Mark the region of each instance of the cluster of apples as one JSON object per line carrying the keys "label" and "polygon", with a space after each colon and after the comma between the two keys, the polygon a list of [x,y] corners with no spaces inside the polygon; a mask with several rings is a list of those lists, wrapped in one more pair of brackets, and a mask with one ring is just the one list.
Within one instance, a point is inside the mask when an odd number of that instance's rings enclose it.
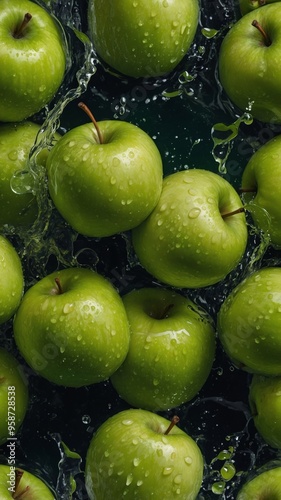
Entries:
{"label": "cluster of apples", "polygon": [[[64,268],[46,276],[25,290],[25,279],[19,255],[4,235],[5,227],[30,227],[41,214],[38,210],[34,189],[20,195],[12,187],[16,172],[27,168],[30,152],[41,133],[40,127],[27,119],[52,100],[63,81],[67,68],[68,50],[62,27],[49,11],[29,0],[14,2],[0,1],[0,62],[7,79],[0,79],[0,145],[1,168],[0,191],[0,226],[3,230],[0,240],[0,325],[13,319],[14,339],[20,355],[34,372],[57,385],[79,387],[110,379],[118,394],[133,408],[113,416],[102,425],[91,441],[86,459],[85,479],[89,499],[128,498],[153,498],[195,500],[201,487],[204,471],[204,459],[196,442],[178,427],[176,417],[171,423],[154,412],[174,408],[192,399],[204,385],[212,369],[216,346],[216,330],[226,353],[236,366],[254,373],[249,399],[256,426],[264,440],[277,449],[281,447],[281,438],[278,420],[280,416],[281,370],[280,356],[281,272],[279,268],[262,269],[246,278],[226,299],[219,312],[216,326],[211,317],[186,296],[185,289],[197,289],[220,283],[242,261],[247,245],[248,233],[245,209],[249,210],[257,227],[269,235],[272,247],[281,248],[280,171],[281,144],[278,136],[254,153],[244,172],[242,182],[243,201],[231,184],[219,175],[203,169],[189,169],[163,177],[162,155],[149,135],[135,125],[117,120],[96,121],[85,104],[80,103],[91,122],[68,131],[61,137],[54,133],[53,143],[36,154],[36,165],[45,168],[50,199],[60,214],[74,231],[90,238],[103,238],[128,230],[138,261],[159,285],[133,290],[122,297],[108,279],[87,267]],[[173,70],[187,52],[195,36],[200,12],[197,0],[178,0],[150,3],[143,0],[133,0],[131,9],[116,0],[90,0],[88,13],[89,31],[99,57],[117,71],[134,78],[160,76]],[[224,39],[220,55],[220,75],[222,84],[232,100],[244,111],[251,105],[253,116],[264,121],[278,119],[278,110],[265,99],[264,76],[259,87],[250,82],[244,102],[229,90],[234,84],[227,84],[240,73],[233,68],[230,52],[254,15],[250,12],[241,18]],[[28,404],[28,389],[15,358],[8,351],[0,349],[0,389],[1,401],[0,444],[9,438],[6,415],[8,387],[16,387],[17,399],[15,426],[16,432],[23,421]],[[14,494],[6,493],[7,498],[54,498],[54,493],[42,482],[32,485],[33,477],[17,468]],[[278,2],[273,6],[261,6],[253,13],[259,24],[265,15],[278,19]],[[43,81],[35,81],[39,91],[35,92],[33,64],[44,66]],[[265,34],[252,25],[254,41],[261,52]],[[271,193],[266,159],[270,155],[276,190]],[[23,57],[29,69],[23,79],[16,65]],[[8,466],[0,465],[0,484],[7,484]],[[258,477],[242,489],[239,499],[250,498],[248,492]],[[277,468],[270,475],[280,483],[281,469]],[[165,40],[159,26],[168,26]],[[267,93],[276,101],[275,89]],[[104,29],[109,16],[111,29]],[[265,62],[260,56],[260,74]],[[43,29],[46,37],[38,37]]]}

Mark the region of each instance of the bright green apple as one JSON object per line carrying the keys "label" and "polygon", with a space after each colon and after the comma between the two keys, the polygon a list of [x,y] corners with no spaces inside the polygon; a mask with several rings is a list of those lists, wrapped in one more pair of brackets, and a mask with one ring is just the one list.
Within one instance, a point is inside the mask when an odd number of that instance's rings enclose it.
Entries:
{"label": "bright green apple", "polygon": [[281,500],[281,466],[277,467],[266,470],[258,474],[247,482],[242,488],[237,495],[236,500]]}
{"label": "bright green apple", "polygon": [[271,447],[281,449],[281,377],[263,377],[265,376],[255,374],[250,385],[249,394],[249,402],[252,413],[254,423],[257,430],[262,437]]}
{"label": "bright green apple", "polygon": [[41,279],[26,292],[23,298],[14,320],[14,335],[17,346],[23,357],[33,370],[50,381],[60,385],[78,387],[95,383],[108,379],[124,360],[128,351],[129,343],[129,327],[124,305],[117,291],[107,279],[92,270],[84,268],[68,268],[53,273]]}
{"label": "bright green apple", "polygon": [[[48,155],[47,166],[50,195],[57,209],[66,220],[75,230],[84,235],[94,237],[108,236],[131,229],[141,223],[150,213],[157,203],[161,193],[163,176],[162,161],[159,150],[150,136],[137,126],[127,122],[115,120],[98,121],[97,127],[92,123],[84,124],[69,131],[60,139]],[[96,134],[98,129],[100,137]]]}
{"label": "bright green apple", "polygon": [[217,326],[219,338],[227,354],[237,366],[247,371],[264,375],[270,375],[281,376],[281,338],[280,334],[281,328],[281,268],[268,267],[254,272],[244,279],[228,296],[223,303],[218,314]]}
{"label": "bright green apple", "polygon": [[281,49],[281,32],[280,28],[281,18],[281,3],[277,2],[262,7],[246,14],[234,24],[226,35],[222,43],[219,54],[219,78],[226,93],[232,102],[244,112],[248,110],[254,118],[264,122],[281,123],[281,69],[280,65]]}
{"label": "bright green apple", "polygon": [[241,199],[230,183],[217,174],[201,169],[190,169],[171,174],[164,179],[162,192],[158,204],[149,217],[139,226],[132,231],[132,238],[134,249],[143,267],[157,279],[169,285],[186,288],[198,288],[214,284],[225,278],[230,271],[234,269],[243,256],[247,242],[247,227],[244,213],[231,213],[243,210]]}
{"label": "bright green apple", "polygon": [[265,5],[279,1],[281,0],[239,0],[239,3],[241,14],[244,15],[249,12]]}
{"label": "bright green apple", "polygon": [[1,500],[9,500],[13,499],[24,500],[57,500],[55,495],[43,480],[24,469],[16,467],[14,464],[10,465],[2,465],[0,467],[0,494]]}
{"label": "bright green apple", "polygon": [[28,402],[28,384],[27,380],[24,376],[21,366],[15,357],[9,352],[6,349],[0,348],[0,445],[6,441],[10,437],[14,437],[22,423],[26,413]]}
{"label": "bright green apple", "polygon": [[162,288],[145,288],[134,290],[123,297],[123,299],[131,330],[129,351],[123,365],[111,376],[111,382],[121,397],[132,406],[155,411],[166,410],[179,405],[192,399],[203,386],[210,373],[214,359],[215,351],[215,334],[211,319],[206,312],[186,297],[176,292]]}
{"label": "bright green apple", "polygon": [[270,241],[273,246],[277,248],[281,248],[281,206],[280,202],[281,196],[281,135],[275,137],[262,146],[253,154],[245,168],[242,177],[242,191],[244,195],[245,202],[253,206],[252,214],[255,224],[265,233],[270,234]]}
{"label": "bright green apple", "polygon": [[[13,177],[18,172],[25,171],[28,167],[29,157],[31,150],[37,141],[40,141],[40,126],[30,121],[25,122],[4,124],[0,125],[0,170],[1,174],[0,179],[0,227],[6,224],[16,226],[25,226],[33,223],[37,215],[38,209],[35,195],[31,192],[21,193],[17,193],[12,189]],[[36,155],[36,163],[45,167],[48,151],[46,147]],[[57,139],[60,136],[56,134]]]}
{"label": "bright green apple", "polygon": [[203,472],[203,459],[201,451],[192,437],[175,425],[173,427],[168,420],[152,412],[140,409],[129,409],[116,414],[104,422],[97,431],[90,443],[86,458],[85,475],[87,492],[90,500],[106,500],[110,498],[119,499],[123,498],[145,500],[152,498],[156,500],[171,500],[176,499],[195,500],[202,484]]}
{"label": "bright green apple", "polygon": [[63,80],[66,68],[66,51],[65,40],[61,26],[56,21],[44,8],[29,0],[0,0],[0,64],[1,68],[0,85],[0,121],[7,122],[22,121],[40,110],[52,100]]}
{"label": "bright green apple", "polygon": [[132,1],[124,0],[89,0],[88,21],[90,35],[99,56],[114,69],[126,75],[138,78],[139,77],[159,76],[172,71],[183,58],[189,49],[195,37],[199,18],[199,7],[198,0],[136,0]]}
{"label": "bright green apple", "polygon": [[0,324],[2,324],[10,319],[16,311],[18,307],[22,297],[24,286],[24,279],[22,266],[20,258],[16,250],[9,240],[3,236],[0,235]]}

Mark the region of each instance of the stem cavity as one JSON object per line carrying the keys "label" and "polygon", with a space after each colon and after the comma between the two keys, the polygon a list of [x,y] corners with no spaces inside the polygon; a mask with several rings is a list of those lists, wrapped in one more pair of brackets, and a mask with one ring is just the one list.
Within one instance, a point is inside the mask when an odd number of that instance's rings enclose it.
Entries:
{"label": "stem cavity", "polygon": [[60,279],[59,278],[55,278],[55,282],[57,290],[57,292],[59,295],[63,294],[63,291]]}
{"label": "stem cavity", "polygon": [[87,115],[90,119],[94,125],[95,129],[97,133],[98,138],[98,142],[99,144],[103,144],[103,140],[101,132],[98,126],[97,122],[94,117],[90,110],[83,102],[79,102],[78,105],[78,107],[82,109]]}
{"label": "stem cavity", "polygon": [[32,18],[32,16],[30,13],[26,13],[21,23],[15,30],[13,34],[14,38],[19,39],[23,37],[24,35],[24,31],[26,27]]}
{"label": "stem cavity", "polygon": [[270,46],[272,42],[271,41],[269,37],[263,28],[257,20],[253,20],[252,25],[254,27],[258,29],[262,36],[264,40],[264,42],[267,47]]}

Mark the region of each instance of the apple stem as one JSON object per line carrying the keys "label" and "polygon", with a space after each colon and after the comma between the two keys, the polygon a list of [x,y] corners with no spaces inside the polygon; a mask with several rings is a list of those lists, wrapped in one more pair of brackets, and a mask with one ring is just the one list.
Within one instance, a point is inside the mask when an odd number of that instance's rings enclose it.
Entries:
{"label": "apple stem", "polygon": [[270,46],[271,45],[271,41],[269,37],[265,31],[257,20],[253,20],[252,25],[253,26],[259,30],[259,31],[262,35],[266,46]]}
{"label": "apple stem", "polygon": [[12,496],[13,499],[16,500],[20,500],[24,498],[26,492],[27,493],[31,487],[27,486],[26,487],[21,493],[17,494],[18,489],[24,472],[18,469],[16,469],[15,474],[16,475],[15,482],[15,490]]}
{"label": "apple stem", "polygon": [[240,188],[239,191],[241,193],[246,193],[257,192],[257,189],[255,188]]}
{"label": "apple stem", "polygon": [[164,319],[168,317],[168,314],[170,310],[174,307],[174,304],[168,304],[164,309],[159,319]]}
{"label": "apple stem", "polygon": [[55,278],[55,282],[57,287],[57,290],[59,295],[64,293],[63,292],[63,291],[60,279],[59,278]]}
{"label": "apple stem", "polygon": [[26,13],[20,25],[15,29],[14,34],[13,33],[14,38],[18,39],[23,37],[23,33],[26,27],[32,18],[32,16],[30,13]]}
{"label": "apple stem", "polygon": [[170,424],[164,433],[164,435],[168,435],[172,429],[179,421],[180,420],[178,416],[176,414],[172,419]]}
{"label": "apple stem", "polygon": [[236,214],[245,212],[245,208],[243,207],[241,207],[238,209],[228,213],[222,214],[221,215],[223,219],[229,217],[233,215],[237,215]]}
{"label": "apple stem", "polygon": [[98,140],[99,144],[103,144],[103,139],[98,124],[90,110],[83,102],[79,102],[78,105],[88,116],[94,125],[98,136]]}

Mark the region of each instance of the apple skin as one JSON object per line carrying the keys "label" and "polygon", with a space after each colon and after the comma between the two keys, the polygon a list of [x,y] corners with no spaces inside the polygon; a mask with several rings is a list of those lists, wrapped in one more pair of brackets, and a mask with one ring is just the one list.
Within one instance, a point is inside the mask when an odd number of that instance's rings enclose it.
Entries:
{"label": "apple skin", "polygon": [[187,298],[171,290],[160,288],[143,288],[138,290],[134,290],[123,297],[125,307],[131,331],[129,351],[125,360],[121,366],[111,377],[111,382],[121,397],[132,406],[155,411],[166,410],[179,405],[192,399],[202,387],[207,379],[211,370],[215,353],[215,333],[211,319],[204,310]]}
{"label": "apple skin", "polygon": [[255,374],[250,385],[249,394],[249,402],[253,417],[255,427],[266,443],[268,443],[271,447],[281,449],[281,388],[281,377],[263,377],[265,376]]}
{"label": "apple skin", "polygon": [[228,273],[236,267],[244,254],[247,242],[247,228],[244,212],[223,219],[221,214],[229,213],[242,207],[241,199],[233,187],[224,179],[217,174],[201,169],[190,169],[171,174],[164,179],[162,192],[158,204],[148,218],[139,226],[132,231],[132,240],[134,249],[143,267],[156,278],[166,284],[177,287],[186,288],[200,288],[214,284],[225,278]]}
{"label": "apple skin", "polygon": [[[0,348],[0,445],[7,441],[7,438],[12,436],[8,429],[8,424],[12,423],[14,428],[12,431],[16,433],[24,420],[29,400],[28,389],[28,384],[27,380],[24,376],[19,363],[15,357],[9,352],[6,349]],[[8,408],[10,411],[10,418],[8,423]],[[13,401],[15,407],[13,409]],[[8,398],[9,391],[10,393]]]}
{"label": "apple skin", "polygon": [[252,273],[239,284],[228,296],[223,303],[218,314],[217,321],[218,336],[226,353],[238,367],[249,372],[267,375],[281,376],[281,339],[280,335],[281,323],[281,268],[274,268],[268,267]]}
{"label": "apple skin", "polygon": [[271,500],[281,500],[281,467],[276,467],[271,469],[265,470],[252,479],[247,482],[238,493],[236,500],[262,500],[266,499]]}
{"label": "apple skin", "polygon": [[[11,180],[14,174],[18,171],[23,171],[27,168],[31,149],[34,145],[38,135],[40,141],[40,126],[30,121],[18,123],[0,124],[0,165],[1,169],[0,188],[0,226],[7,224],[17,227],[29,225],[34,222],[38,214],[38,209],[35,196],[31,193],[18,194],[13,191],[11,187]],[[36,163],[45,167],[48,154],[47,147],[38,153],[36,157]],[[56,139],[60,138],[59,134],[55,134]]]}
{"label": "apple skin", "polygon": [[103,139],[103,143],[99,144],[94,125],[89,123],[76,127],[65,134],[50,152],[47,162],[48,179],[50,195],[57,209],[70,225],[81,234],[92,237],[99,237],[108,236],[131,229],[141,223],[150,213],[157,203],[162,189],[163,171],[161,155],[153,140],[140,128],[132,124],[116,120],[105,120],[97,123]]}
{"label": "apple skin", "polygon": [[160,76],[172,71],[186,54],[192,43],[196,33],[199,17],[199,7],[198,0],[139,0],[132,2],[121,0],[89,0],[88,19],[89,33],[99,56],[114,69],[124,74],[135,78]]}
{"label": "apple skin", "polygon": [[[60,26],[46,10],[33,2],[26,0],[15,2],[8,0],[0,0],[0,63],[1,67],[0,90],[0,121],[7,122],[19,122],[36,113],[52,100],[63,80],[66,68],[66,52],[64,35]],[[23,36],[17,39],[13,35],[14,31],[22,22],[26,13],[32,14],[31,19],[23,32]]]}
{"label": "apple skin", "polygon": [[203,459],[200,449],[193,439],[178,427],[174,426],[168,435],[163,435],[171,422],[156,414],[142,409],[129,409],[116,414],[102,424],[92,439],[87,452],[85,468],[85,477],[86,487],[90,500],[108,500],[108,498],[136,498],[140,500],[146,500],[157,492],[156,497],[165,500],[180,499],[195,500],[202,484],[203,470]]}
{"label": "apple skin", "polygon": [[[43,480],[31,473],[21,468],[7,465],[0,465],[0,492],[1,500],[10,500],[14,498],[13,491],[8,489],[15,487],[9,482],[12,480],[15,469],[23,473],[18,486],[15,491],[18,495],[23,494],[24,490],[28,487],[28,491],[23,495],[24,500],[35,500],[39,499],[50,500],[56,500],[56,498],[48,487]],[[15,498],[21,498],[20,495]]]}
{"label": "apple skin", "polygon": [[258,149],[252,156],[245,168],[242,177],[242,190],[252,189],[257,191],[255,192],[244,193],[244,197],[245,203],[253,204],[253,208],[258,207],[263,210],[255,209],[252,212],[252,216],[255,223],[264,233],[270,235],[270,244],[276,248],[281,248],[281,208],[280,204],[281,192],[281,186],[280,182],[281,176],[281,136],[276,136]]}
{"label": "apple skin", "polygon": [[[281,32],[280,28],[281,16],[280,1],[262,7],[246,14],[234,24],[225,37],[221,45],[219,55],[219,79],[226,93],[232,102],[245,113],[249,108],[249,103],[252,102],[250,112],[253,117],[263,122],[281,123],[281,69],[280,65],[281,43]],[[256,19],[265,30],[272,43],[268,47],[264,42],[264,38],[258,29],[251,24]]]}
{"label": "apple skin", "polygon": [[12,318],[20,303],[24,288],[24,278],[22,266],[20,258],[14,247],[6,237],[0,235],[0,325]]}
{"label": "apple skin", "polygon": [[261,7],[268,4],[278,2],[276,1],[281,1],[279,0],[239,0],[240,11],[242,15],[244,15],[251,11]]}
{"label": "apple skin", "polygon": [[[68,268],[53,273],[41,279],[26,292],[14,319],[14,338],[20,353],[31,368],[40,375],[55,384],[72,387],[79,387],[99,382],[108,379],[124,360],[129,349],[129,326],[124,306],[120,296],[113,286],[107,279],[95,272],[85,268]],[[58,278],[63,292],[61,294],[55,282]]]}

